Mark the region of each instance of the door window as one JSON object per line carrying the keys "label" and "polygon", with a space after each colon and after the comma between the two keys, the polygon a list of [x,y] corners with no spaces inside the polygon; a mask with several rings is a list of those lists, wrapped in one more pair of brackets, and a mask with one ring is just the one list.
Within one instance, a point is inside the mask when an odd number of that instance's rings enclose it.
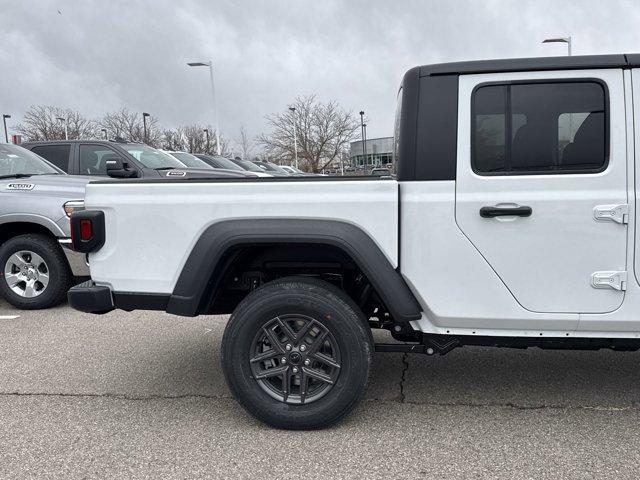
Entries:
{"label": "door window", "polygon": [[43,145],[37,146],[31,149],[34,153],[41,156],[59,168],[68,173],[69,169],[70,145],[66,144],[66,145],[55,144],[53,145]]}
{"label": "door window", "polygon": [[482,85],[474,90],[472,101],[472,165],[474,172],[483,175],[508,175],[600,172],[606,168],[608,162],[606,93],[602,84],[594,81],[578,82],[532,83],[515,83],[500,85]]}
{"label": "door window", "polygon": [[79,146],[79,174],[84,175],[99,175],[106,176],[106,160],[111,159],[118,159],[120,157],[115,151],[108,147],[101,145],[94,145],[89,144]]}

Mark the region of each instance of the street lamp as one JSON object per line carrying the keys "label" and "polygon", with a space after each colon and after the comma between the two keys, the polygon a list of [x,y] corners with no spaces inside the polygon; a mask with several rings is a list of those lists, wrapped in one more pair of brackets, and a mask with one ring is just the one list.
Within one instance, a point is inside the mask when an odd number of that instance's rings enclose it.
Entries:
{"label": "street lamp", "polygon": [[203,130],[206,136],[206,151],[205,153],[209,154],[209,129],[207,128],[203,129]]}
{"label": "street lamp", "polygon": [[572,56],[572,36],[567,36],[569,37],[548,38],[542,41],[542,43],[566,43],[567,45],[568,52],[568,56]]}
{"label": "street lamp", "polygon": [[60,121],[64,123],[65,139],[66,140],[68,140],[68,125],[67,118],[63,117],[56,117],[56,120]]}
{"label": "street lamp", "polygon": [[215,88],[213,72],[213,65],[211,60],[207,62],[188,62],[187,65],[191,67],[202,67],[204,66],[209,67],[211,84],[212,92],[213,106],[215,121],[215,129],[216,149],[217,155],[221,155],[221,149],[219,135],[219,129],[218,116],[216,104]]}
{"label": "street lamp", "polygon": [[363,165],[366,165],[366,148],[365,143],[364,116],[365,112],[360,110],[359,114],[361,118],[361,131],[362,145],[363,161]]}
{"label": "street lamp", "polygon": [[[364,144],[364,148],[366,152],[367,136],[367,124],[362,124],[363,132],[364,136],[363,138]],[[365,160],[365,166],[367,165],[368,159],[366,155]],[[372,165],[373,163],[373,158],[372,160]]]}
{"label": "street lamp", "polygon": [[150,114],[146,112],[144,112],[142,113],[143,121],[144,141],[145,144],[148,144],[148,138],[147,127],[146,118],[151,116],[150,115]]}
{"label": "street lamp", "polygon": [[11,115],[5,114],[3,114],[2,117],[3,117],[4,131],[5,135],[5,139],[6,143],[9,143],[7,130],[6,119],[11,118]]}
{"label": "street lamp", "polygon": [[108,138],[107,129],[103,128],[101,130],[104,135],[104,139],[107,140],[108,140]]}
{"label": "street lamp", "polygon": [[296,108],[294,107],[289,107],[289,109],[292,113],[293,124],[293,128],[294,132],[293,131],[294,139],[294,145],[295,165],[296,169],[298,169],[298,158],[297,137],[297,131],[296,120],[295,116]]}

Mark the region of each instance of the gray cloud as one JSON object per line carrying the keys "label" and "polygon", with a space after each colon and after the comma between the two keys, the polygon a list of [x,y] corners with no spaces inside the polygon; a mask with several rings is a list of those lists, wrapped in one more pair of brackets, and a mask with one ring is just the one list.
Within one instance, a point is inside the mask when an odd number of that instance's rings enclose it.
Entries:
{"label": "gray cloud", "polygon": [[336,99],[347,109],[367,111],[370,137],[391,135],[396,90],[404,71],[413,65],[456,60],[564,54],[563,45],[540,45],[545,36],[572,34],[575,54],[615,53],[640,51],[639,11],[637,1],[498,1],[439,1],[235,0],[140,1],[108,0],[0,0],[0,65],[0,110],[12,114],[17,122],[30,104],[50,104],[78,109],[92,118],[122,107],[151,112],[166,126],[198,122],[213,122],[207,70],[186,68],[186,61],[214,59],[222,132],[233,139],[243,123],[252,136],[266,129],[263,115],[284,109],[294,96],[315,93],[323,100]]}

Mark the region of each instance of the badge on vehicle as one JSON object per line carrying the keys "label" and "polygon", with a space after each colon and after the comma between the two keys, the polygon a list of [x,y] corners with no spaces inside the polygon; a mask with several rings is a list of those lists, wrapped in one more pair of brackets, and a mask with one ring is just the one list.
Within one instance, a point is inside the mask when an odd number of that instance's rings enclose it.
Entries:
{"label": "badge on vehicle", "polygon": [[186,176],[186,172],[183,171],[171,170],[166,173],[167,178],[168,177],[174,177],[172,176],[180,177],[184,177]]}
{"label": "badge on vehicle", "polygon": [[6,189],[11,190],[31,190],[33,189],[35,185],[30,183],[11,183],[6,186]]}

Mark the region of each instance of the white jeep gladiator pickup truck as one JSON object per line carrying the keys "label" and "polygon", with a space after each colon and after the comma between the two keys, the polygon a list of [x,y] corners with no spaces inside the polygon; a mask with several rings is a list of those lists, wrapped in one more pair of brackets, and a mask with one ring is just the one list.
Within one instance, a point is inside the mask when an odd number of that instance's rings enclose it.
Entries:
{"label": "white jeep gladiator pickup truck", "polygon": [[[640,349],[640,256],[636,258],[637,153],[640,140],[635,118],[640,109],[640,54],[465,62],[422,66],[407,71],[399,91],[395,138],[397,179],[317,177],[103,181],[86,185],[86,210],[71,216],[75,249],[88,253],[92,280],[69,291],[70,305],[82,311],[101,313],[115,308],[160,310],[180,315],[231,313],[222,344],[223,369],[232,393],[251,414],[271,425],[283,428],[316,428],[332,424],[351,410],[361,397],[366,386],[373,350],[442,354],[463,345],[631,350]],[[371,328],[387,329],[403,343],[374,345]]]}

